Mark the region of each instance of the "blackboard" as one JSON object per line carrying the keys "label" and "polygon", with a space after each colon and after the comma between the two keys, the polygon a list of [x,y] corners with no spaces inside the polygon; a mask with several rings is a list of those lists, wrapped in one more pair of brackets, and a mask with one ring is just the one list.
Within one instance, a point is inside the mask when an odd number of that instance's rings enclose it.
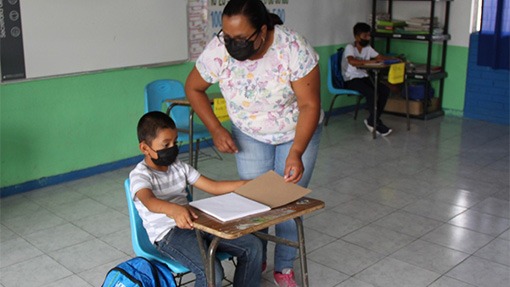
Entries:
{"label": "blackboard", "polygon": [[[2,81],[39,78],[91,72],[118,68],[170,64],[188,60],[189,55],[187,11],[188,0],[9,0],[0,0],[1,47],[2,65]],[[11,34],[12,27],[19,27],[18,33]],[[18,13],[18,18],[11,16]]]}

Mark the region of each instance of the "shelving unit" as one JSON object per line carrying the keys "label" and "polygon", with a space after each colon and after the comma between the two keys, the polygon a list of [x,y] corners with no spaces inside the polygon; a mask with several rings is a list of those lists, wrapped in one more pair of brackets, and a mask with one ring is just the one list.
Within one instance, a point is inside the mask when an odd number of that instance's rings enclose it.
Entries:
{"label": "shelving unit", "polygon": [[[388,2],[387,12],[390,16],[390,20],[393,20],[393,2],[399,1],[402,2],[429,2],[430,6],[429,19],[432,24],[435,17],[436,4],[441,1],[445,6],[445,11],[443,21],[443,34],[434,34],[434,25],[430,25],[428,34],[381,33],[376,31],[376,22],[377,2],[383,2],[379,0],[372,0],[372,40],[372,46],[376,37],[386,39],[386,52],[389,53],[391,49],[391,40],[402,40],[423,41],[428,43],[426,69],[425,73],[406,72],[406,80],[412,80],[425,81],[425,95],[428,95],[431,87],[430,81],[440,80],[437,102],[432,104],[426,99],[421,101],[423,113],[416,115],[412,117],[420,118],[425,120],[444,115],[441,105],[444,87],[444,79],[448,76],[445,69],[447,46],[447,41],[451,38],[448,32],[449,21],[450,3],[454,0],[384,0]],[[432,49],[433,43],[442,42],[441,68],[440,71],[431,72]]]}

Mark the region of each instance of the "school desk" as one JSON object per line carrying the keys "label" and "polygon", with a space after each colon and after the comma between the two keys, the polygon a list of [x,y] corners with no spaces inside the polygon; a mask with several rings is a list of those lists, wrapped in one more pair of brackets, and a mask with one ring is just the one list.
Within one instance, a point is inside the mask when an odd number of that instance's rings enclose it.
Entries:
{"label": "school desk", "polygon": [[[194,226],[200,243],[202,238],[200,231],[206,232],[216,236],[210,244],[207,253],[203,244],[199,244],[206,271],[208,286],[214,286],[215,279],[214,262],[216,249],[221,239],[235,239],[248,234],[252,233],[262,239],[293,247],[298,248],[301,268],[302,282],[302,286],[309,287],[305,245],[304,230],[301,216],[315,211],[324,208],[325,203],[319,200],[305,197],[301,199],[278,208],[274,208],[268,211],[226,222],[222,222],[193,207],[189,207],[198,215],[198,219],[194,221]],[[292,219],[296,222],[298,237],[297,242],[278,237],[273,235],[260,232],[261,230],[277,224]]]}

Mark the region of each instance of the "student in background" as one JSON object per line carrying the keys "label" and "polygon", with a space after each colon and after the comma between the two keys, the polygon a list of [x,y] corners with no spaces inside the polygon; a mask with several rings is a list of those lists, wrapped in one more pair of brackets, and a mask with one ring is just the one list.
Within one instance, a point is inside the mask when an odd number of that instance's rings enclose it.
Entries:
{"label": "student in background", "polygon": [[345,88],[358,91],[366,97],[366,105],[370,115],[364,122],[368,130],[372,133],[373,129],[374,116],[376,119],[376,132],[384,136],[389,135],[393,130],[385,125],[380,118],[385,106],[390,93],[389,88],[382,83],[378,83],[378,92],[377,115],[373,115],[375,97],[374,86],[368,74],[367,70],[357,68],[358,66],[369,63],[377,63],[392,59],[399,59],[391,57],[387,57],[380,54],[370,46],[370,33],[371,29],[369,25],[365,23],[357,23],[353,28],[355,42],[346,46],[344,51],[341,65]]}
{"label": "student in background", "polygon": [[[196,276],[195,287],[207,287],[204,266],[195,232],[193,228],[193,219],[197,218],[196,214],[187,208],[188,201],[186,188],[189,183],[204,191],[214,195],[218,195],[230,192],[243,185],[247,181],[215,181],[201,175],[191,166],[177,159],[178,151],[177,142],[177,131],[174,121],[167,115],[161,112],[149,112],[140,118],[137,129],[140,149],[146,158],[139,163],[130,174],[130,184],[131,192],[134,202],[150,240],[162,255],[171,258],[191,270]],[[243,287],[249,286],[259,287],[261,282],[262,244],[260,239],[251,234],[232,240],[220,240],[217,250],[226,252],[236,257],[238,261],[234,277],[234,286]],[[216,259],[215,266],[216,287],[222,287],[223,271],[220,261]],[[212,234],[202,232],[203,239],[209,244],[214,238]]]}
{"label": "student in background", "polygon": [[[282,25],[274,25],[265,5],[259,0],[232,0],[225,6],[222,16],[223,29],[209,43],[198,59],[186,82],[186,94],[193,108],[211,133],[215,145],[220,152],[235,153],[238,171],[241,179],[253,179],[272,169],[288,181],[307,187],[311,178],[317,156],[322,128],[320,124],[324,116],[320,101],[320,77],[317,54],[313,47],[298,33]],[[293,265],[297,252],[296,248],[277,244],[275,250],[274,279],[278,286],[296,286]],[[214,83],[218,83],[227,104],[227,110],[232,122],[232,133],[225,129],[214,115],[205,91]],[[297,233],[295,221],[290,220],[275,226],[276,236],[296,241]],[[264,259],[263,270],[267,266]],[[266,259],[266,248],[263,254]]]}

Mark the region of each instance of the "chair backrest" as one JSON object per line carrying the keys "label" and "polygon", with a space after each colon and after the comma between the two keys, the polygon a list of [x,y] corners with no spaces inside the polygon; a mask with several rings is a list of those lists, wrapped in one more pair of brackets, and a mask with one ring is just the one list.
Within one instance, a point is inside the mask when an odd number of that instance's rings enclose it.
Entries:
{"label": "chair backrest", "polygon": [[[160,80],[156,80],[146,85],[145,90],[145,113],[152,111],[161,111],[163,102],[168,108],[169,104],[164,100],[178,98],[185,98],[185,93],[184,88],[182,83],[176,80],[164,79]],[[189,122],[189,108],[184,106],[176,106],[171,109],[170,115],[178,127],[188,126]]]}
{"label": "chair backrest", "polygon": [[337,53],[332,54],[329,58],[328,65],[328,88],[341,89],[343,88],[344,84],[342,73],[341,68],[342,70],[341,63],[344,49],[343,48],[339,48]]}
{"label": "chair backrest", "polygon": [[150,260],[156,260],[166,264],[174,273],[183,273],[189,271],[187,268],[169,258],[162,256],[151,243],[144,227],[143,228],[143,223],[134,204],[133,199],[131,196],[129,177],[124,183],[128,206],[130,219],[131,231],[132,246],[135,254],[138,256],[144,257]]}

